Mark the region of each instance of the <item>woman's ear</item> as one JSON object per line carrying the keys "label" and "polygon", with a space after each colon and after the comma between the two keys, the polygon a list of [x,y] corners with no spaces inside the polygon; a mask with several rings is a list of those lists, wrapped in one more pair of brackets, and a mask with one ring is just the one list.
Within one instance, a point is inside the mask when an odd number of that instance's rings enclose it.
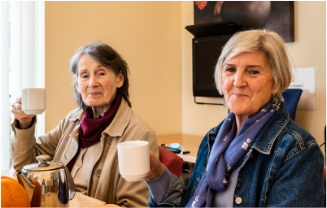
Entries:
{"label": "woman's ear", "polygon": [[81,94],[80,91],[78,83],[78,81],[76,79],[75,88],[79,94]]}
{"label": "woman's ear", "polygon": [[124,82],[124,74],[123,76],[122,71],[120,71],[120,72],[117,76],[117,88],[121,88],[123,86]]}

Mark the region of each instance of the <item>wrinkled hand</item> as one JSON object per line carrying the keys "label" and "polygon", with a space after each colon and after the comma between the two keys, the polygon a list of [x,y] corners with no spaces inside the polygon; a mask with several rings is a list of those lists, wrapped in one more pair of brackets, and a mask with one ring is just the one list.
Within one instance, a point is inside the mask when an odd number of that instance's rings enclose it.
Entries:
{"label": "wrinkled hand", "polygon": [[164,171],[165,170],[164,166],[160,161],[154,154],[152,151],[149,151],[150,157],[150,171],[146,177],[145,176],[145,180],[153,180],[160,176]]}
{"label": "wrinkled hand", "polygon": [[22,111],[21,106],[21,98],[19,98],[12,104],[12,108],[11,112],[15,115],[13,116],[19,121],[20,129],[25,129],[29,127],[33,119],[34,116],[35,118],[35,115],[27,115]]}

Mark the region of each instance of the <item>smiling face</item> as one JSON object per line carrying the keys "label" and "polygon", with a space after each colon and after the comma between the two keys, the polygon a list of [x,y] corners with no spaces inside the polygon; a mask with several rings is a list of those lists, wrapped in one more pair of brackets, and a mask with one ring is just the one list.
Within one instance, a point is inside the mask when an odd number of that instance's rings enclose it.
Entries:
{"label": "smiling face", "polygon": [[88,106],[92,107],[95,114],[93,115],[98,115],[108,110],[116,94],[117,88],[119,88],[123,85],[124,81],[124,76],[120,73],[117,77],[115,74],[110,68],[105,67],[98,62],[93,59],[89,56],[85,54],[81,56],[78,62],[78,78],[77,87],[78,91],[81,95],[84,103]]}
{"label": "smiling face", "polygon": [[268,63],[266,55],[262,52],[243,53],[232,58],[225,63],[223,67],[222,80],[226,104],[231,111],[237,116],[242,116],[244,121],[256,114],[267,102],[273,98],[272,90],[274,85],[271,69]]}

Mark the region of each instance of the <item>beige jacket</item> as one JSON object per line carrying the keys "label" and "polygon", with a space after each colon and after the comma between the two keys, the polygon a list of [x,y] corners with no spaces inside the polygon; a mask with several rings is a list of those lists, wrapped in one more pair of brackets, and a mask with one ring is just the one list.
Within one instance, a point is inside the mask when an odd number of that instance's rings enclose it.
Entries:
{"label": "beige jacket", "polygon": [[[98,159],[93,168],[87,192],[87,195],[98,199],[104,201],[109,204],[116,204],[120,206],[132,207],[147,206],[149,191],[145,181],[135,182],[127,182],[119,175],[117,152],[117,144],[121,142],[133,140],[141,140],[148,141],[150,150],[154,152],[157,156],[159,155],[156,134],[147,124],[138,117],[128,105],[126,101],[123,99],[115,117],[110,125],[102,132],[101,143],[101,152],[99,151]],[[36,120],[33,124],[32,127],[24,130],[16,128],[16,120],[12,125],[13,132],[12,143],[12,160],[14,169],[20,171],[25,165],[36,162],[36,156],[44,154],[52,156],[54,161],[61,161],[66,165],[70,162],[77,152],[78,148],[78,134],[83,111],[79,109],[75,109],[68,114],[59,124],[56,128],[36,140],[34,135]]]}

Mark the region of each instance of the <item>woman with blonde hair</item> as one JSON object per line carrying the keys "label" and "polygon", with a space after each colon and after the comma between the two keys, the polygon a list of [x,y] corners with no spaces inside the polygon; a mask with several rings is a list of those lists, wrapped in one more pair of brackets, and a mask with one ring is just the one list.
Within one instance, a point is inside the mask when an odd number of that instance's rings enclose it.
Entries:
{"label": "woman with blonde hair", "polygon": [[150,199],[149,206],[215,207],[261,207],[265,206],[280,207],[300,207],[325,206],[325,195],[323,174],[324,162],[324,157],[316,141],[309,132],[290,119],[289,115],[283,103],[282,93],[289,85],[291,81],[291,67],[287,50],[281,37],[275,33],[262,30],[250,30],[237,33],[224,46],[215,70],[215,77],[217,88],[223,95],[227,106],[231,111],[227,118],[207,133],[200,145],[193,173],[187,187],[183,190],[180,180],[168,171],[152,153],[151,155],[151,170],[146,179],[150,192]]}

